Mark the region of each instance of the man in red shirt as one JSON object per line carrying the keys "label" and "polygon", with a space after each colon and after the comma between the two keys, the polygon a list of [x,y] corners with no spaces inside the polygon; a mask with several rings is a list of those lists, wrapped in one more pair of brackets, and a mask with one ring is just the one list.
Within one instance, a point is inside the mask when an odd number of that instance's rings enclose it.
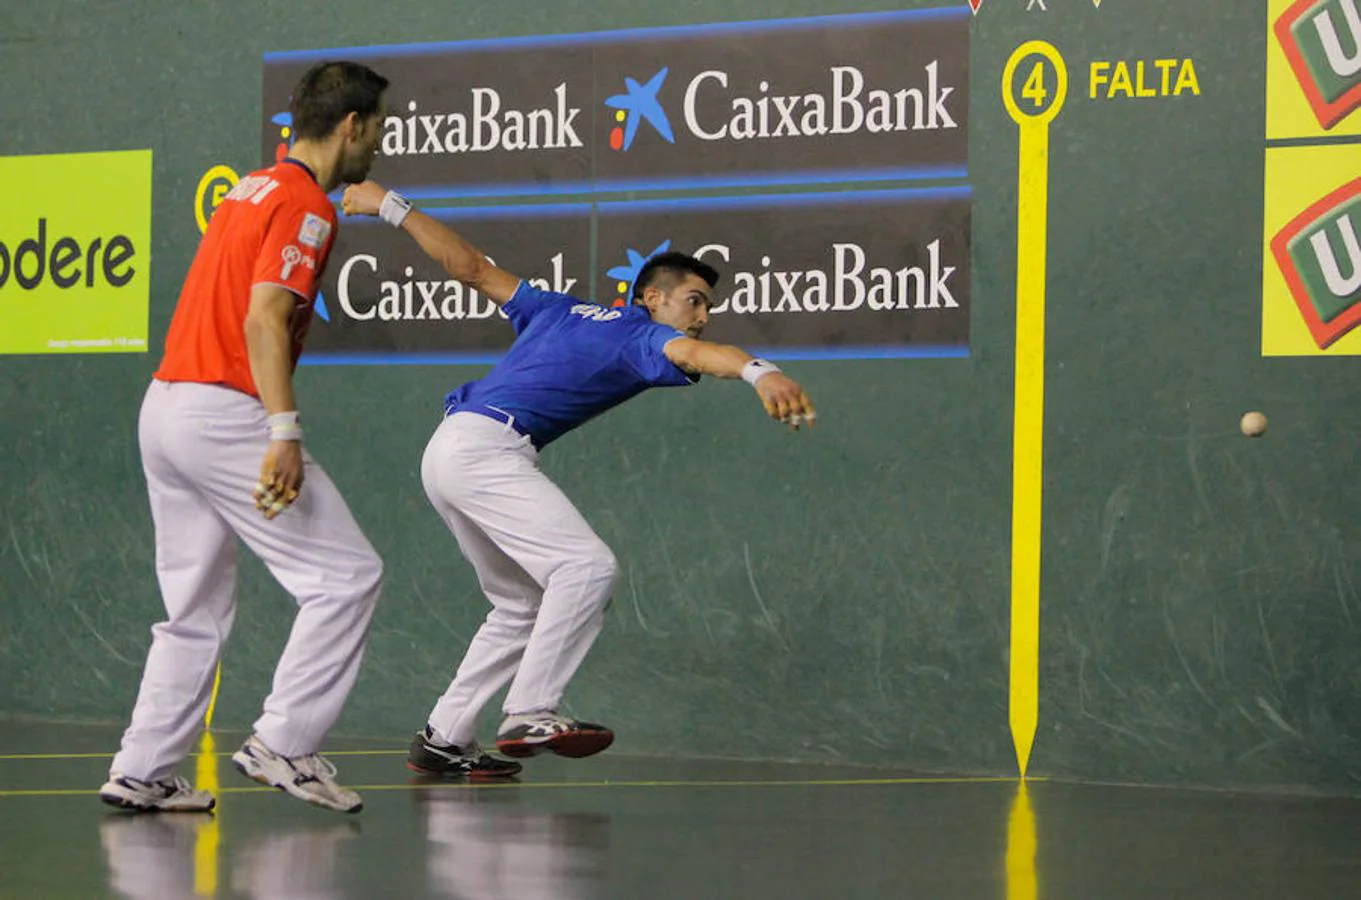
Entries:
{"label": "man in red shirt", "polygon": [[173,774],[194,743],[210,701],[216,667],[236,611],[237,537],[257,555],[298,604],[299,611],[254,732],[232,758],[242,773],[319,806],[354,813],[361,808],[360,796],[336,783],[334,767],[317,752],[355,682],[380,584],[383,565],[329,477],[304,449],[291,379],[310,323],[316,290],[334,240],[337,218],[327,194],[340,184],[364,181],[380,143],[387,80],[359,63],[319,63],[301,77],[290,100],[296,139],[287,159],[243,178],[216,209],[186,278],[166,340],[165,354],[140,408],[139,441],[155,531],[156,569],[168,619],[156,624],[135,708],[100,798],[114,806],[139,810],[209,811],[215,798]]}

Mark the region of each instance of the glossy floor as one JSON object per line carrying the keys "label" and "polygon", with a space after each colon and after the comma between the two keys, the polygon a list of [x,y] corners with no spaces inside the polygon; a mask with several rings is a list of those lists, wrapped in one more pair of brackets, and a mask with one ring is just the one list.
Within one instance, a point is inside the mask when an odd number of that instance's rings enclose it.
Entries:
{"label": "glossy floor", "polygon": [[354,817],[316,809],[242,778],[226,758],[242,736],[219,734],[211,751],[186,762],[184,775],[220,791],[217,815],[127,815],[103,806],[93,793],[104,778],[118,730],[0,721],[0,897],[7,898],[415,898],[560,898],[929,898],[1019,900],[1162,898],[1361,898],[1361,800],[1236,794],[1051,783],[917,776],[901,771],[601,756],[585,760],[533,759],[518,783],[496,786],[422,782],[404,769],[405,748],[340,741],[331,753],[344,782],[362,791],[366,808]]}

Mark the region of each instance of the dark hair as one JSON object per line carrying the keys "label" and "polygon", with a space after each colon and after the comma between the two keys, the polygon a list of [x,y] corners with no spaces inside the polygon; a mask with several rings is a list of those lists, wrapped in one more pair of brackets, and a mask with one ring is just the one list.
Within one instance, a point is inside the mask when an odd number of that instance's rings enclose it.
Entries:
{"label": "dark hair", "polygon": [[652,257],[641,268],[634,282],[632,297],[633,302],[641,300],[644,291],[647,287],[657,285],[661,282],[669,282],[664,286],[669,287],[689,273],[701,277],[712,289],[716,284],[720,275],[714,267],[687,254],[677,251],[669,251]]}
{"label": "dark hair", "polygon": [[388,80],[362,64],[344,61],[318,63],[305,72],[295,86],[290,102],[290,110],[295,137],[299,139],[325,139],[352,111],[365,119],[379,111],[383,93],[389,85]]}

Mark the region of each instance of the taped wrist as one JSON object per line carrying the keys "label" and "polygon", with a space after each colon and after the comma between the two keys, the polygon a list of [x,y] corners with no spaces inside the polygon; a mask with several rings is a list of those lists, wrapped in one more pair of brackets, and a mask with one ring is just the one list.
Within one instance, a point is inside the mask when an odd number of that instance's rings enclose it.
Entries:
{"label": "taped wrist", "polygon": [[300,441],[302,437],[302,431],[299,421],[299,415],[296,410],[268,415],[270,441]]}
{"label": "taped wrist", "polygon": [[389,189],[380,205],[379,212],[379,217],[395,227],[400,227],[413,206],[408,199]]}
{"label": "taped wrist", "polygon": [[776,365],[764,359],[754,358],[743,367],[741,374],[743,380],[754,386],[761,377],[768,374],[781,371]]}

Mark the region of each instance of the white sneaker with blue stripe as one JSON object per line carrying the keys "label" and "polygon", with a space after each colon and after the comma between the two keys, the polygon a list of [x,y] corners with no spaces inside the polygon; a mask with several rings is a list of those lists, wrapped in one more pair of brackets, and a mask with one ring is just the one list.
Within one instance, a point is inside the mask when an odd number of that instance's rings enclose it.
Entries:
{"label": "white sneaker with blue stripe", "polygon": [[189,812],[207,812],[215,807],[215,799],[212,793],[202,790],[196,790],[182,777],[153,781],[146,781],[111,772],[108,780],[99,791],[100,799],[110,805],[124,809],[143,811]]}
{"label": "white sneaker with blue stripe", "polygon": [[311,804],[346,813],[357,813],[362,807],[362,800],[357,793],[341,786],[335,780],[336,770],[333,764],[319,754],[285,757],[273,752],[257,736],[252,735],[232,757],[233,763],[245,775],[261,783],[275,787]]}

